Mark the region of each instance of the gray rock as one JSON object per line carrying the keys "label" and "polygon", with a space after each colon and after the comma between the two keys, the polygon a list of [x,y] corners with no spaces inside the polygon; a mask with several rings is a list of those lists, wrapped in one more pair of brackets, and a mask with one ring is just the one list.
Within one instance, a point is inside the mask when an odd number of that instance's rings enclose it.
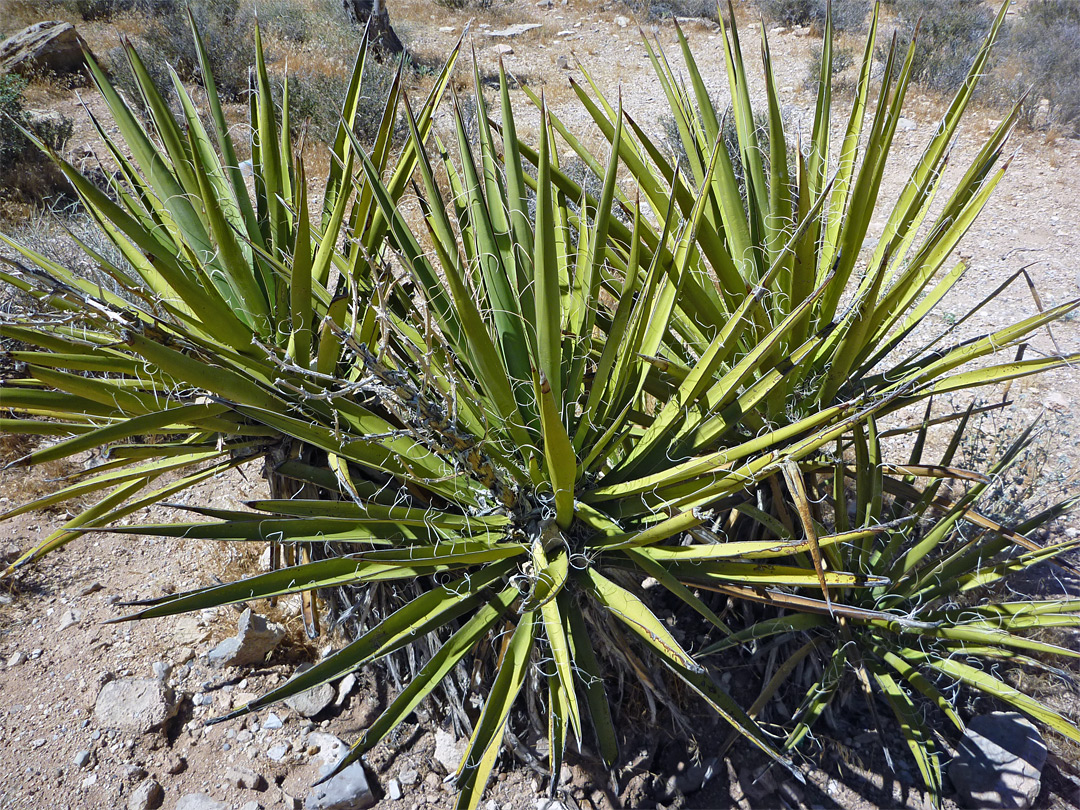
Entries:
{"label": "gray rock", "polygon": [[109,728],[144,733],[158,729],[177,713],[178,708],[173,691],[155,678],[126,678],[107,682],[99,693],[95,708],[95,717],[99,725]]}
{"label": "gray rock", "polygon": [[362,763],[354,762],[337,775],[325,783],[315,786],[308,795],[304,804],[305,810],[363,810],[375,805],[375,798],[370,788]]}
{"label": "gray rock", "polygon": [[69,73],[80,70],[84,64],[83,48],[85,44],[71,24],[59,21],[43,21],[19,31],[0,43],[0,73],[8,72],[26,75],[43,72]]}
{"label": "gray rock", "polygon": [[397,778],[402,785],[411,786],[417,784],[419,780],[419,775],[418,770],[411,768],[401,770]]}
{"label": "gray rock", "polygon": [[270,623],[247,608],[242,615],[238,624],[238,634],[222,642],[207,654],[210,664],[219,667],[244,666],[263,662],[284,636],[284,628],[277,624]]}
{"label": "gray rock", "polygon": [[1042,769],[1047,757],[1046,745],[1035,726],[1020,714],[1013,712],[996,712],[973,717],[958,748],[958,754],[949,765],[949,776],[958,793],[959,802],[967,808],[1030,808],[1040,791]]}
{"label": "gray rock", "polygon": [[77,767],[81,768],[85,767],[89,764],[91,757],[91,752],[87,748],[78,752],[73,759],[73,764]]}
{"label": "gray rock", "polygon": [[[332,684],[325,683],[288,698],[284,701],[287,706],[304,717],[314,717],[327,708],[335,700],[335,690]],[[310,668],[309,664],[297,668],[296,674],[300,674]]]}
{"label": "gray rock", "polygon": [[283,760],[290,750],[290,745],[283,743],[272,746],[267,752],[267,757],[276,762]]}
{"label": "gray rock", "polygon": [[434,757],[443,767],[448,774],[456,771],[465,753],[465,741],[456,739],[454,735],[441,729],[435,729],[435,746]]}
{"label": "gray rock", "polygon": [[162,786],[152,779],[145,779],[130,795],[127,802],[127,810],[154,810],[162,805],[164,798],[164,792]]}
{"label": "gray rock", "polygon": [[181,797],[176,804],[175,810],[229,810],[229,805],[224,802],[218,801],[205,794],[188,794]]}
{"label": "gray rock", "polygon": [[9,658],[6,664],[6,668],[12,668],[21,665],[27,660],[27,655],[21,651],[15,651]]}
{"label": "gray rock", "polygon": [[267,786],[266,781],[262,775],[246,768],[238,767],[228,768],[225,774],[225,781],[237,788],[252,790],[265,790]]}

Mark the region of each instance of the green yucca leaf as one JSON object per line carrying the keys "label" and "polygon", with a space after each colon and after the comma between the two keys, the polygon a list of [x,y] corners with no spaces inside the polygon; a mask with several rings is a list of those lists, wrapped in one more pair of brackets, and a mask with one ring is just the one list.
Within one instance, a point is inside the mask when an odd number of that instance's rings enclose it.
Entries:
{"label": "green yucca leaf", "polygon": [[[422,105],[414,108],[399,64],[369,149],[355,135],[372,32],[364,33],[341,106],[321,208],[292,132],[287,77],[278,103],[258,31],[249,109],[254,189],[249,191],[197,31],[208,118],[174,73],[180,115],[174,117],[133,48],[126,48],[149,119],[143,122],[94,63],[90,70],[120,133],[93,121],[118,170],[106,193],[58,158],[91,218],[124,258],[113,262],[87,246],[113,291],[5,237],[21,261],[6,260],[0,278],[61,318],[5,314],[0,336],[28,344],[10,355],[26,372],[3,386],[3,429],[56,438],[15,463],[31,466],[107,447],[102,463],[61,479],[57,490],[0,518],[84,496],[100,497],[3,572],[250,460],[264,461],[273,493],[237,508],[185,507],[195,518],[114,528],[121,533],[271,543],[274,571],[140,603],[131,620],[299,593],[306,628],[316,633],[317,600],[372,600],[347,647],[229,716],[260,708],[388,657],[406,665],[409,680],[337,769],[369,752],[449,676],[467,666],[487,685],[457,779],[460,807],[478,807],[510,727],[547,735],[554,796],[570,729],[581,743],[591,727],[601,757],[614,766],[622,731],[607,690],[627,660],[650,702],[673,706],[692,691],[768,757],[784,759],[756,720],[775,697],[800,707],[777,728],[786,752],[804,740],[849,679],[888,702],[928,790],[938,796],[942,779],[926,704],[963,728],[947,678],[999,697],[1076,740],[1070,721],[992,676],[980,659],[1054,670],[1049,658],[1077,656],[1038,631],[1080,626],[1077,600],[995,602],[985,588],[1043,561],[1060,563],[1076,542],[1042,545],[1027,534],[1065,513],[1069,500],[1011,527],[980,513],[981,503],[1034,439],[1029,429],[994,464],[970,471],[959,459],[980,405],[945,413],[929,408],[933,394],[965,391],[1055,368],[1080,356],[1000,357],[1079,305],[1068,301],[971,338],[954,327],[917,340],[965,270],[948,259],[1003,177],[1015,110],[956,174],[944,172],[950,147],[1005,11],[892,208],[883,207],[885,172],[916,52],[889,49],[885,77],[871,100],[871,75],[880,21],[875,8],[843,137],[832,150],[833,43],[825,42],[808,148],[790,150],[768,38],[761,38],[765,106],[755,107],[738,28],[724,19],[722,47],[737,141],[729,153],[704,69],[677,25],[678,65],[653,41],[644,43],[687,157],[674,162],[645,123],[584,71],[573,92],[609,147],[604,157],[525,86],[540,118],[530,132],[517,125],[508,75],[499,64],[499,114],[492,113],[474,60],[475,120],[453,98],[451,151],[434,131],[461,45],[454,47]],[[747,710],[716,686],[706,657],[723,651],[725,668],[762,644],[776,663]],[[935,424],[953,429],[939,458],[928,457]],[[821,675],[809,689],[793,682],[800,665]],[[959,320],[968,330],[998,289]],[[872,221],[885,222],[885,236],[863,248]],[[909,425],[900,414],[922,399],[928,408]],[[399,150],[393,140],[400,112],[409,136]],[[591,176],[577,179],[566,158],[573,152]],[[893,437],[914,447],[899,455]]]}

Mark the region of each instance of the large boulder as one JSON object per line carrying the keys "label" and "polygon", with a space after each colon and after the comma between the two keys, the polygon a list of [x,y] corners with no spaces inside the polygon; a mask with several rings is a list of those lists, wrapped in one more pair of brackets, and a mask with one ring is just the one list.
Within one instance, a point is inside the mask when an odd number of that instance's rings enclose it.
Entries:
{"label": "large boulder", "polygon": [[83,48],[85,44],[71,24],[59,21],[43,21],[22,30],[0,43],[0,73],[12,72],[25,76],[37,73],[69,73],[81,70],[85,63]]}

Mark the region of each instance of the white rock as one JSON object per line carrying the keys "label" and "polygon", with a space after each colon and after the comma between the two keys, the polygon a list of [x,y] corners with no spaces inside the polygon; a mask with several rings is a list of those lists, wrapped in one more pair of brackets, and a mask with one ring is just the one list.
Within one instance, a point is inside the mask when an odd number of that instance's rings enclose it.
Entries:
{"label": "white rock", "polygon": [[64,610],[57,628],[58,631],[63,631],[74,625],[78,624],[81,618],[81,612],[73,609]]}
{"label": "white rock", "polygon": [[271,747],[267,752],[267,757],[276,762],[282,761],[289,752],[290,746],[286,743],[281,743]]}
{"label": "white rock", "polygon": [[454,735],[441,729],[435,729],[435,746],[434,757],[444,768],[447,773],[452,773],[456,771],[465,753],[466,746],[465,741],[456,739]]}
{"label": "white rock", "polygon": [[397,779],[390,779],[388,785],[388,796],[390,800],[395,801],[400,800],[403,794],[401,786]]}
{"label": "white rock", "polygon": [[913,131],[917,130],[917,123],[910,119],[902,117],[897,120],[897,130],[902,132]]}
{"label": "white rock", "polygon": [[282,720],[273,712],[269,712],[266,717],[262,725],[263,728],[269,730],[274,730],[282,728],[283,724]]}
{"label": "white rock", "polygon": [[498,44],[493,49],[496,54],[500,56],[506,56],[514,54],[514,50],[513,47],[507,44]]}
{"label": "white rock", "polygon": [[27,660],[27,655],[21,651],[15,651],[9,658],[6,664],[6,668],[12,668],[21,665]]}
{"label": "white rock", "polygon": [[541,24],[535,24],[519,23],[507,27],[507,28],[483,32],[490,37],[513,37],[541,27]]}
{"label": "white rock", "polygon": [[620,15],[615,17],[614,21],[616,25],[621,28],[625,28],[629,26],[630,20],[626,16]]}
{"label": "white rock", "polygon": [[335,700],[335,705],[339,707],[343,705],[355,687],[357,682],[356,676],[352,672],[343,678],[338,685],[337,696]]}

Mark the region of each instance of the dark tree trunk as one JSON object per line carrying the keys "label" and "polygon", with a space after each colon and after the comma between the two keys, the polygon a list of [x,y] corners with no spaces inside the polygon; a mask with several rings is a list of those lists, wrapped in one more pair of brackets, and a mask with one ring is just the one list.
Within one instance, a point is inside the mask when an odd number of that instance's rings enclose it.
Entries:
{"label": "dark tree trunk", "polygon": [[371,30],[370,35],[371,42],[386,52],[396,54],[401,53],[404,49],[403,45],[391,25],[385,5],[386,0],[343,0],[344,9],[351,22],[356,25],[367,25],[370,19]]}

